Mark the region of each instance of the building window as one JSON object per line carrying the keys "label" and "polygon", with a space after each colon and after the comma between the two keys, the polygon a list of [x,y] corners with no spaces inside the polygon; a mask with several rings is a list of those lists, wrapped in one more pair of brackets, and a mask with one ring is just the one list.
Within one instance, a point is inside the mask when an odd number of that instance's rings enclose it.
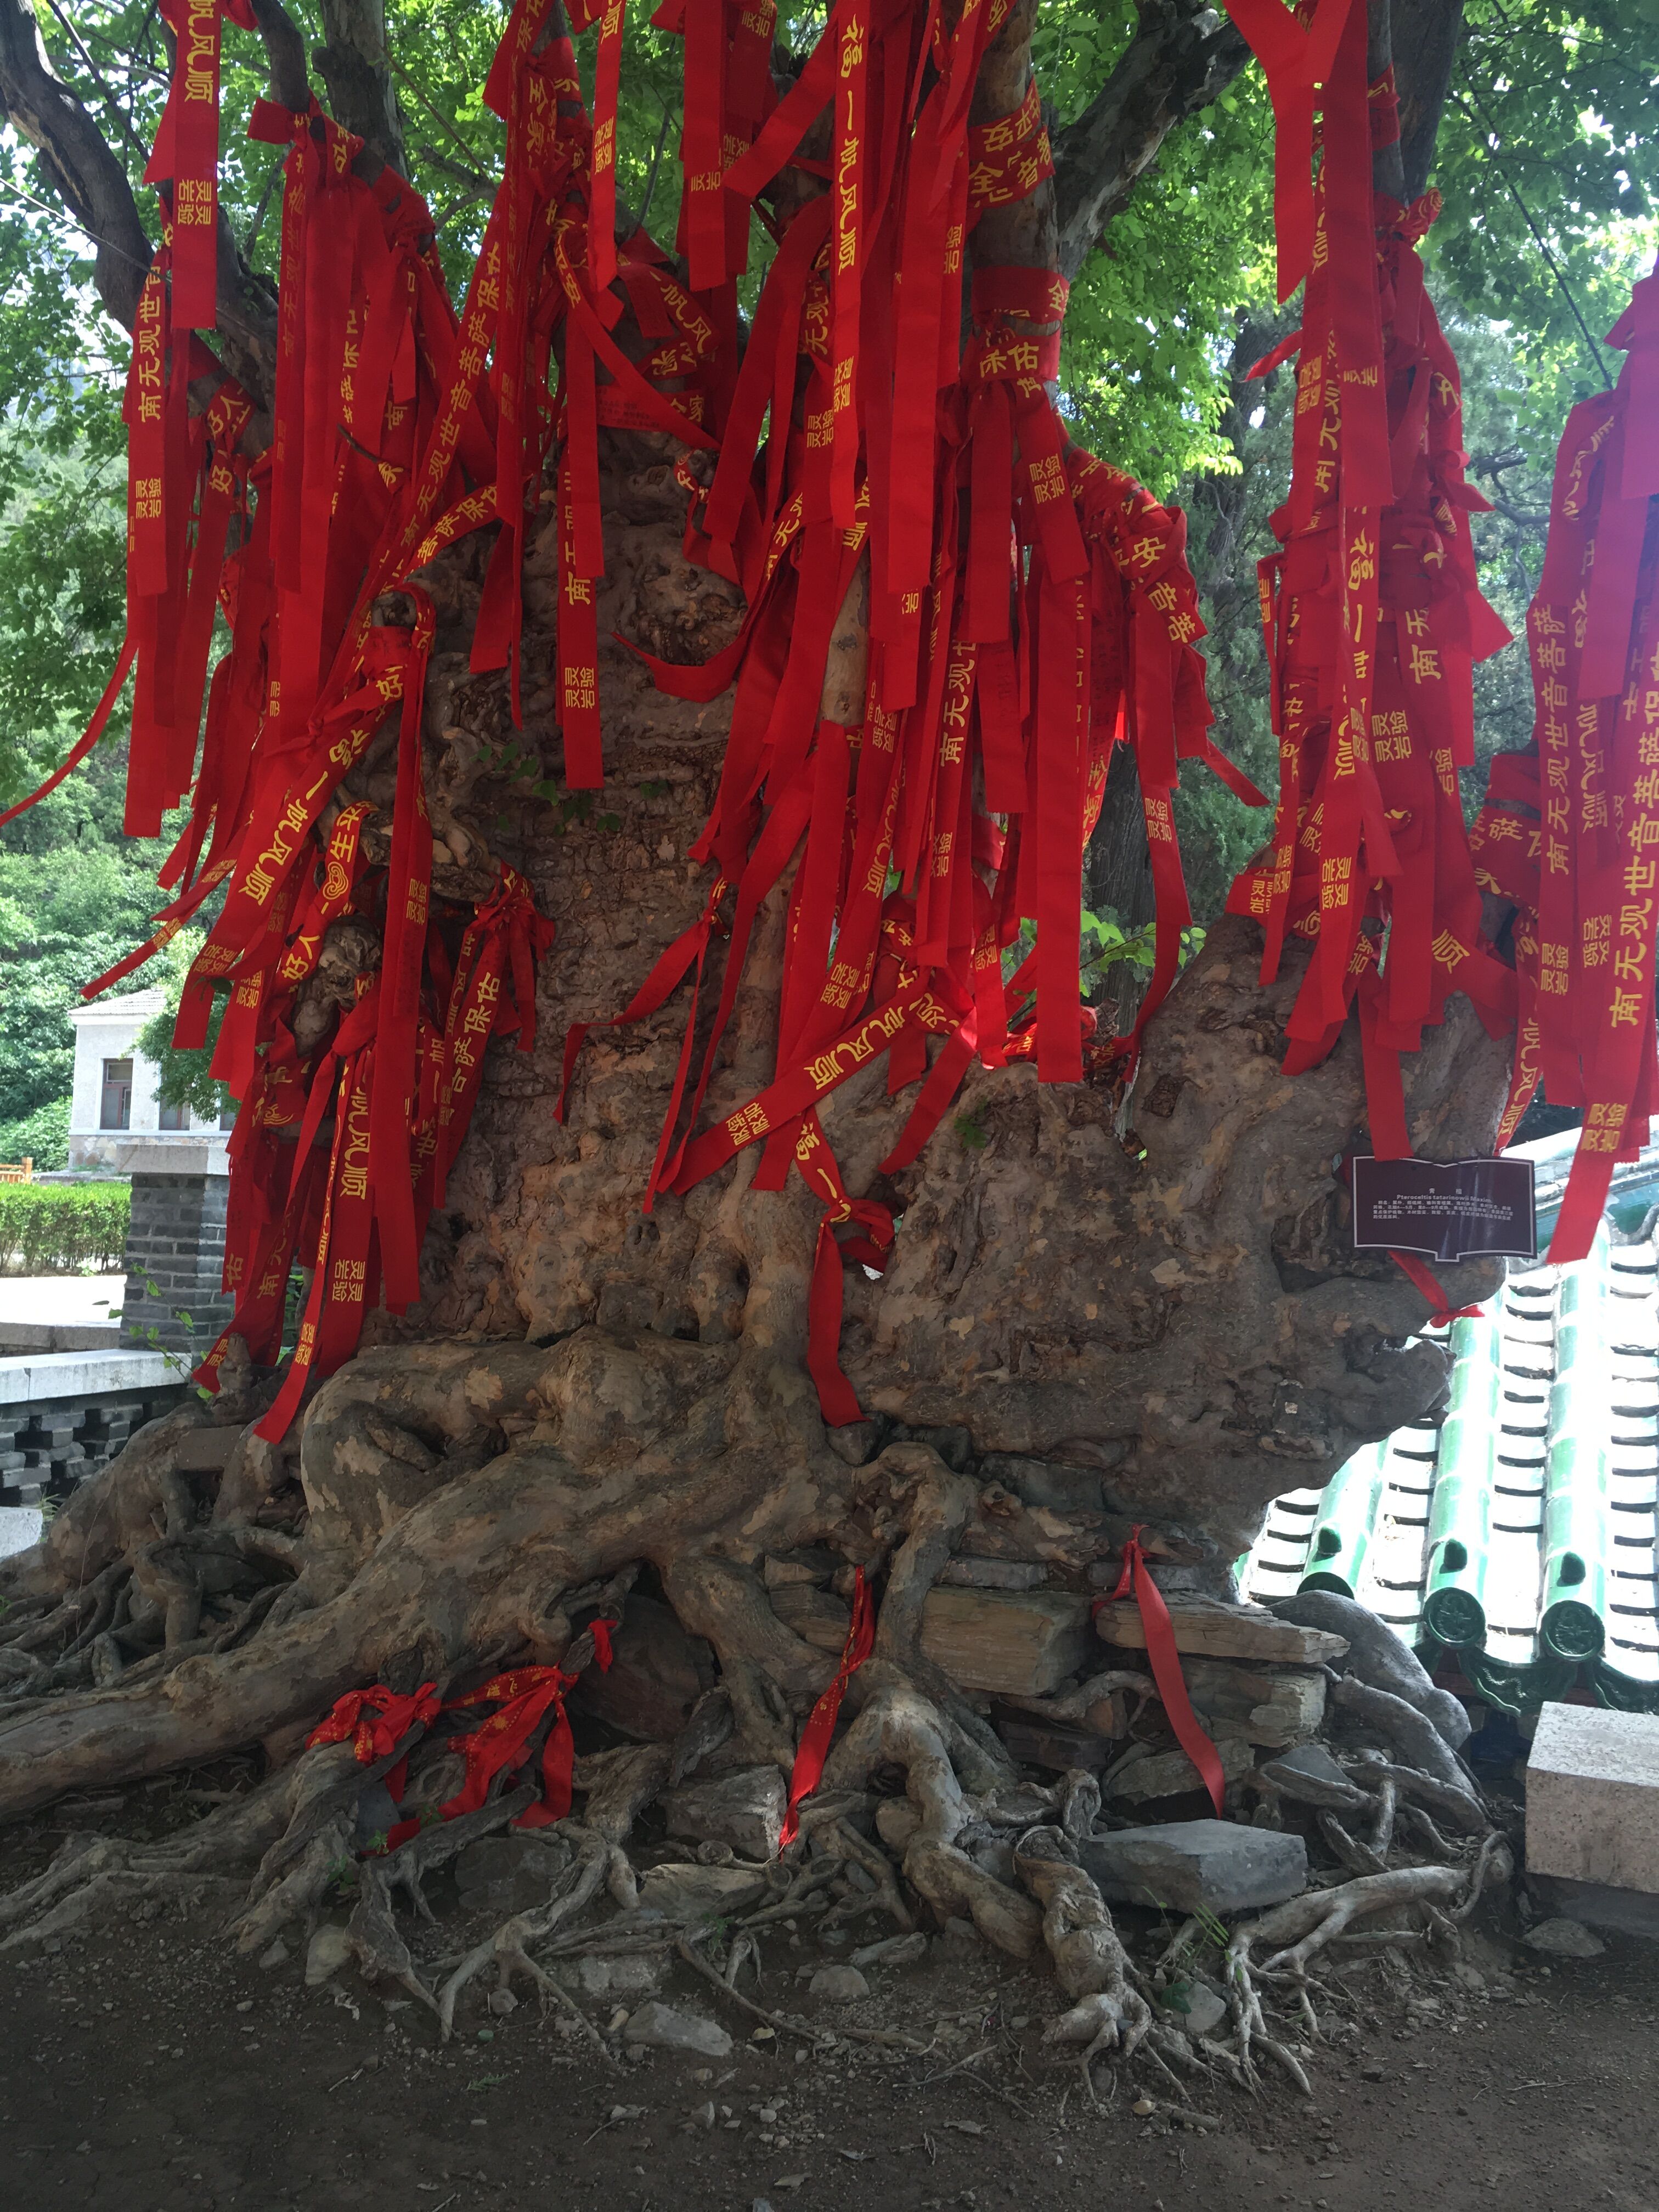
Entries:
{"label": "building window", "polygon": [[188,1105],[162,1102],[160,1106],[159,1127],[163,1131],[187,1131],[191,1126]]}
{"label": "building window", "polygon": [[128,1130],[131,1126],[133,1071],[132,1059],[104,1060],[99,1127],[108,1130]]}
{"label": "building window", "polygon": [[222,1104],[218,1126],[221,1131],[229,1131],[234,1129],[238,1109],[235,1102],[227,1097]]}

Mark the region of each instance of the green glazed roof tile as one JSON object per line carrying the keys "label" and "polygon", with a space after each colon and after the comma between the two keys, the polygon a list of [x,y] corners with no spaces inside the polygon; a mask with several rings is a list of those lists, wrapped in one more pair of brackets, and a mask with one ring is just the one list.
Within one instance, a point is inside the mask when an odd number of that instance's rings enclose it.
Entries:
{"label": "green glazed roof tile", "polygon": [[1322,1490],[1293,1491],[1275,1501],[1241,1575],[1246,1593],[1261,1602],[1318,1587],[1357,1597],[1432,1658],[1450,1657],[1492,1701],[1522,1711],[1581,1681],[1608,1704],[1659,1711],[1659,1582],[1656,1582],[1656,1504],[1659,1498],[1659,1257],[1653,1241],[1612,1243],[1604,1226],[1589,1258],[1573,1267],[1518,1268],[1480,1315],[1452,1324],[1453,1363],[1445,1403],[1435,1415],[1354,1455]]}

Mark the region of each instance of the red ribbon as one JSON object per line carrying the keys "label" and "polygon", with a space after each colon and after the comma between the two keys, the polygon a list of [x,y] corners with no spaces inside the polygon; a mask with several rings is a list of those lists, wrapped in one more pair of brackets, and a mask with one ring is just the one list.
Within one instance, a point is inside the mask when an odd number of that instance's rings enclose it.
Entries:
{"label": "red ribbon", "polygon": [[851,1620],[836,1675],[814,1705],[801,1736],[791,1774],[787,1807],[780,1834],[780,1850],[794,1841],[799,1831],[799,1806],[814,1793],[821,1778],[844,1694],[852,1677],[870,1656],[875,1636],[874,1607],[861,1565],[855,1568]]}
{"label": "red ribbon", "polygon": [[[567,1817],[571,1808],[574,1748],[564,1700],[580,1678],[556,1666],[520,1668],[500,1674],[461,1698],[441,1703],[431,1682],[410,1697],[399,1696],[380,1684],[348,1693],[337,1700],[329,1717],[307,1738],[307,1747],[351,1740],[359,1765],[386,1756],[416,1721],[428,1724],[440,1714],[493,1704],[498,1710],[459,1742],[467,1775],[460,1792],[437,1808],[440,1818],[452,1820],[483,1805],[495,1775],[513,1772],[524,1762],[531,1736],[550,1711],[554,1718],[543,1750],[541,1796],[513,1821],[514,1827],[534,1828]],[[613,1656],[611,1624],[601,1618],[587,1626],[599,1668],[608,1672]],[[394,1850],[420,1827],[417,1820],[397,1822],[386,1833],[386,1849]],[[400,1761],[385,1778],[394,1803],[400,1800],[406,1778],[406,1761]]]}
{"label": "red ribbon", "polygon": [[1199,1772],[1210,1796],[1218,1819],[1224,1817],[1224,1774],[1216,1746],[1198,1720],[1186,1687],[1168,1607],[1147,1566],[1137,1525],[1125,1545],[1121,1577],[1111,1597],[1097,1600],[1091,1612],[1097,1617],[1104,1605],[1132,1594],[1138,1603],[1144,1628],[1149,1661],[1158,1695],[1180,1745]]}
{"label": "red ribbon", "polygon": [[[411,1695],[399,1695],[381,1684],[349,1692],[337,1701],[330,1714],[306,1739],[307,1748],[352,1740],[356,1763],[366,1765],[388,1755],[414,1724],[428,1725],[442,1709],[434,1683],[428,1681]],[[387,1771],[385,1784],[395,1804],[401,1797],[406,1779],[406,1756]]]}

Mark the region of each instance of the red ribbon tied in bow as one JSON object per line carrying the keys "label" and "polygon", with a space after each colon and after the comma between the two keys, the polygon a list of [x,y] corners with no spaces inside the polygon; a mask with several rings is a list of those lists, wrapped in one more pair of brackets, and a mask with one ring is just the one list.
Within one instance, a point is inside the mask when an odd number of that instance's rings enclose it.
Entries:
{"label": "red ribbon tied in bow", "polygon": [[[498,1709],[459,1745],[467,1767],[462,1790],[437,1808],[441,1819],[450,1820],[483,1805],[494,1777],[522,1765],[538,1724],[552,1711],[553,1720],[542,1752],[542,1796],[514,1820],[516,1827],[534,1828],[566,1818],[571,1808],[575,1750],[564,1700],[580,1676],[553,1665],[504,1671],[460,1698],[441,1704],[431,1682],[410,1697],[401,1697],[380,1684],[345,1694],[307,1741],[307,1747],[352,1739],[357,1761],[365,1765],[391,1752],[414,1722],[428,1724],[440,1713],[494,1704]],[[607,1672],[613,1658],[611,1623],[598,1619],[587,1626],[598,1665]],[[392,1850],[417,1831],[420,1822],[413,1819],[399,1821],[387,1832],[386,1847]],[[394,1803],[400,1800],[406,1776],[406,1760],[400,1760],[385,1778]]]}

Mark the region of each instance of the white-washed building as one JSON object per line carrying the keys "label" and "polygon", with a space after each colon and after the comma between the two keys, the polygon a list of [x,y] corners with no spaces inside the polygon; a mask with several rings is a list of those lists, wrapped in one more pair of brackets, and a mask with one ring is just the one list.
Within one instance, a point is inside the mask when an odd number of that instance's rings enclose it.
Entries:
{"label": "white-washed building", "polygon": [[165,1006],[164,993],[155,988],[96,1001],[69,1012],[76,1036],[67,1161],[70,1170],[104,1170],[122,1173],[137,1170],[222,1172],[230,1117],[206,1124],[187,1108],[164,1106],[158,1098],[158,1068],[137,1048],[138,1032]]}

